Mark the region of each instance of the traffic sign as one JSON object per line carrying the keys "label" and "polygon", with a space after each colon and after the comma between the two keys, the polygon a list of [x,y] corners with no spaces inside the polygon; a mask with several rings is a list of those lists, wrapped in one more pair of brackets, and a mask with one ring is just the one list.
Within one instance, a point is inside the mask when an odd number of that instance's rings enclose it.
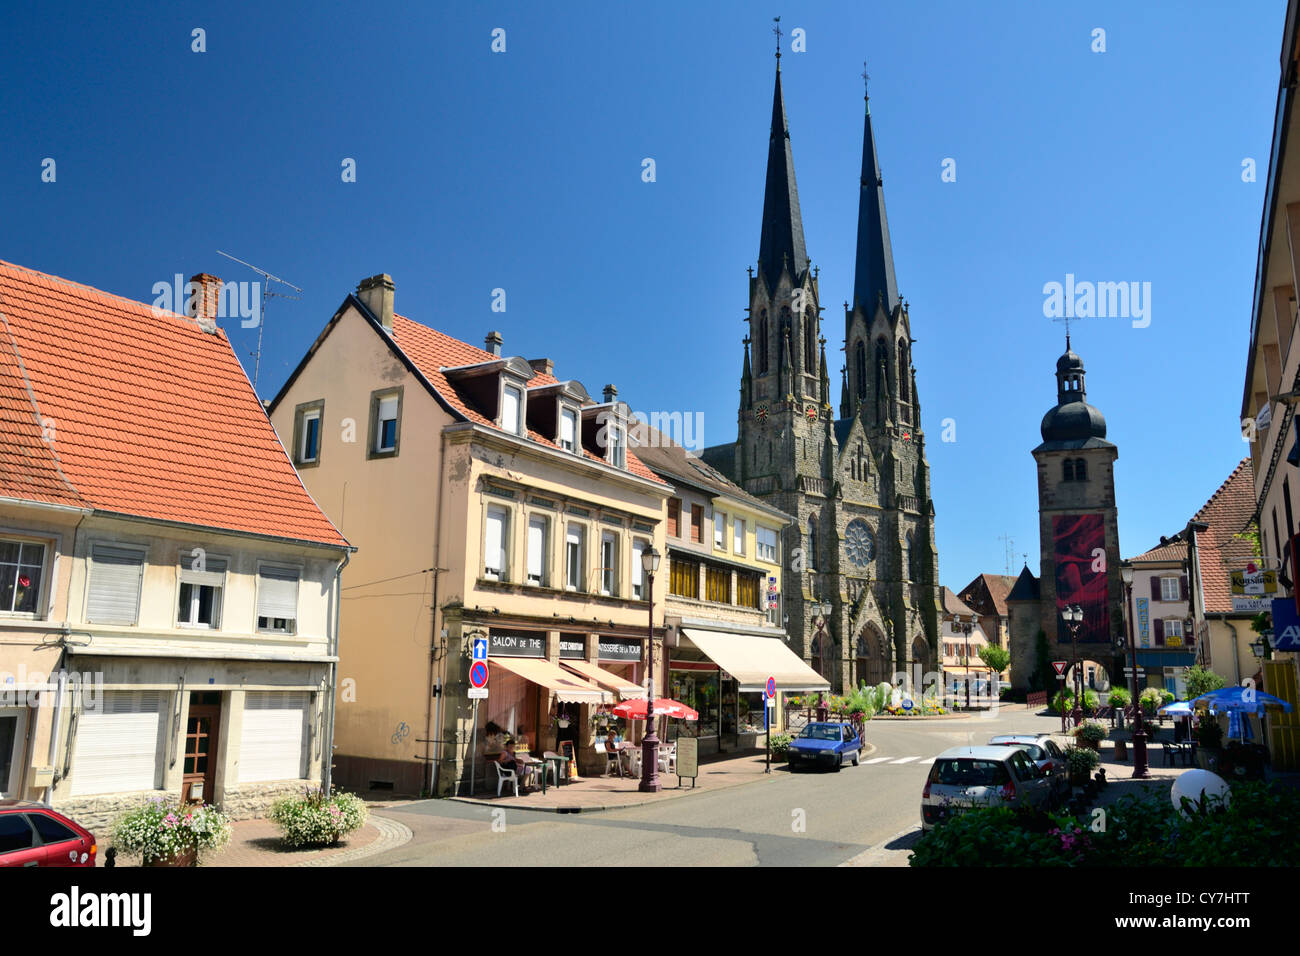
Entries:
{"label": "traffic sign", "polygon": [[911,711],[913,708],[913,701],[909,698],[905,698],[902,703],[902,706],[905,711]]}
{"label": "traffic sign", "polygon": [[471,666],[469,674],[469,677],[472,688],[485,688],[488,682],[488,666],[486,662],[481,660],[475,660]]}
{"label": "traffic sign", "polygon": [[488,689],[485,687],[470,687],[468,690],[468,699],[475,700],[488,698]]}
{"label": "traffic sign", "polygon": [[1053,661],[1052,665],[1058,676],[1063,676],[1068,665],[1068,661]]}
{"label": "traffic sign", "polygon": [[473,642],[473,655],[472,659],[475,661],[486,661],[488,657],[488,645],[489,643],[487,638],[475,638]]}
{"label": "traffic sign", "polygon": [[770,699],[774,699],[776,694],[776,683],[774,677],[769,676],[766,683],[766,696]]}

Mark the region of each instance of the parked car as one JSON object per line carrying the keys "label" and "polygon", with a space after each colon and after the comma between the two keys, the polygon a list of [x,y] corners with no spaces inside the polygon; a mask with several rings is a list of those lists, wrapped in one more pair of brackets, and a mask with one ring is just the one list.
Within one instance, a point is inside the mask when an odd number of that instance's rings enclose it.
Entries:
{"label": "parked car", "polygon": [[993,806],[1036,807],[1049,805],[1053,796],[1053,784],[1020,747],[999,746],[954,747],[939,755],[933,763],[922,794],[921,811],[923,829],[928,830],[950,816],[972,807]]}
{"label": "parked car", "polygon": [[807,725],[791,743],[787,752],[787,762],[792,771],[802,767],[828,767],[838,771],[847,757],[855,767],[859,765],[863,741],[851,724],[838,722],[814,722]]}
{"label": "parked car", "polygon": [[1052,778],[1053,789],[1057,799],[1068,799],[1071,791],[1065,763],[1065,755],[1057,743],[1051,739],[1051,734],[1008,734],[993,736],[988,743],[994,746],[1021,746],[1037,766]]}
{"label": "parked car", "polygon": [[96,840],[92,833],[67,817],[42,804],[3,799],[0,803],[0,867],[55,866],[94,867],[97,850]]}

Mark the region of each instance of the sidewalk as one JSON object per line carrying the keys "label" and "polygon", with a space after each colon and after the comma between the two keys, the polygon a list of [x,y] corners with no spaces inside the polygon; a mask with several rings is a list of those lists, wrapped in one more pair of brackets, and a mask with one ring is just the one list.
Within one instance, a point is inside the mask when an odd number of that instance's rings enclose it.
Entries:
{"label": "sidewalk", "polygon": [[[521,796],[516,797],[507,785],[499,798],[495,794],[495,783],[491,794],[473,797],[459,796],[449,799],[475,805],[559,813],[592,812],[645,805],[685,796],[695,792],[706,792],[773,779],[776,774],[789,772],[784,762],[772,761],[772,775],[765,773],[765,755],[761,751],[701,759],[699,773],[693,789],[689,778],[682,781],[674,774],[661,772],[660,779],[663,789],[657,794],[639,792],[639,778],[591,776],[558,786],[550,785],[544,795],[540,789],[526,792],[521,789]],[[869,743],[863,751],[864,757],[875,750]]]}
{"label": "sidewalk", "polygon": [[[263,867],[332,866],[392,850],[410,841],[412,834],[409,828],[399,822],[375,814],[373,806],[367,825],[345,838],[338,846],[323,848],[286,848],[281,845],[278,827],[268,819],[253,819],[232,822],[232,839],[224,849],[207,857],[201,865],[208,867]],[[138,866],[134,858],[118,857],[116,866]],[[97,854],[96,866],[105,866],[105,853]]]}

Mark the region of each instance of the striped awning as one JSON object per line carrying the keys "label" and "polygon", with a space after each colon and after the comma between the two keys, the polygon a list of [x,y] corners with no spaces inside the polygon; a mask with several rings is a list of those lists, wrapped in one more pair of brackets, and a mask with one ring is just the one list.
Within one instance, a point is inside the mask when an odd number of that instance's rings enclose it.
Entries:
{"label": "striped awning", "polygon": [[561,660],[561,666],[590,682],[615,693],[623,700],[634,699],[644,699],[646,695],[644,688],[629,680],[602,668],[596,664],[582,660]]}
{"label": "striped awning", "polygon": [[490,659],[490,663],[555,693],[558,700],[567,703],[613,703],[613,694],[544,659],[499,657]]}

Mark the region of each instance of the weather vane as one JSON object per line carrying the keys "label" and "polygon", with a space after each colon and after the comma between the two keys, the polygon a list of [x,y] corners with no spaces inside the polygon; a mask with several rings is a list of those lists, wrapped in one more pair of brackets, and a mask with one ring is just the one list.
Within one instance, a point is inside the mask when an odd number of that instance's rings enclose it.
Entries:
{"label": "weather vane", "polygon": [[1071,346],[1070,341],[1070,323],[1073,316],[1067,315],[1052,319],[1055,322],[1062,322],[1065,324],[1066,334],[1066,350],[1069,351]]}
{"label": "weather vane", "polygon": [[776,56],[778,60],[782,56],[780,51],[782,32],[779,26],[780,21],[780,17],[778,16],[773,18],[774,24],[773,32],[776,37]]}
{"label": "weather vane", "polygon": [[866,61],[863,61],[863,69],[861,76],[864,81],[864,99],[868,94],[868,87],[869,75],[867,71],[867,65]]}

